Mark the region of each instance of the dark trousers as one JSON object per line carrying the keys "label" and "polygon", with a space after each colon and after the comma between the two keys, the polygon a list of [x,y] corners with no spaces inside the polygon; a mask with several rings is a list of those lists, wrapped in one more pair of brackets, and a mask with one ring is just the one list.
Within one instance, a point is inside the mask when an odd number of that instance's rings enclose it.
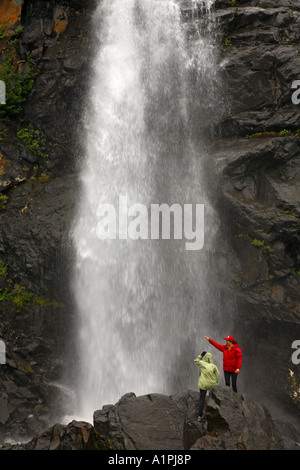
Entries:
{"label": "dark trousers", "polygon": [[205,403],[205,401],[207,390],[204,390],[200,389],[200,393],[199,408],[199,416],[203,417],[202,416]]}
{"label": "dark trousers", "polygon": [[232,387],[235,392],[237,392],[237,378],[238,374],[233,372],[225,371],[224,372],[225,382],[226,386],[230,386],[230,379],[231,381]]}

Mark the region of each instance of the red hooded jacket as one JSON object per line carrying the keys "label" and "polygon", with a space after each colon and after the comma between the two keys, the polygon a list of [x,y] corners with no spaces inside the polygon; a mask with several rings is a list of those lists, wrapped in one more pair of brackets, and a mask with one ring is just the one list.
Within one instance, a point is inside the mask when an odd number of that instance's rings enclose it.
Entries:
{"label": "red hooded jacket", "polygon": [[240,348],[238,347],[238,343],[235,343],[231,349],[229,349],[226,345],[222,345],[217,343],[213,340],[209,338],[209,342],[215,347],[219,350],[223,352],[223,370],[226,371],[230,372],[234,372],[237,370],[235,369],[240,369],[242,365],[242,352]]}

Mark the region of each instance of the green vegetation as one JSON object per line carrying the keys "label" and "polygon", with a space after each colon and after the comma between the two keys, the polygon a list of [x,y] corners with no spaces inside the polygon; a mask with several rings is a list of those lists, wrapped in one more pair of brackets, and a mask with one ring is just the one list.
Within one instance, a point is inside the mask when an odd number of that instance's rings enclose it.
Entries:
{"label": "green vegetation", "polygon": [[5,28],[5,26],[1,26],[0,29],[0,40],[6,37]]}
{"label": "green vegetation", "polygon": [[291,136],[300,137],[300,128],[293,132],[292,130],[290,130],[284,129],[279,132],[272,131],[260,132],[254,133],[252,134],[248,134],[244,137],[248,138],[252,138],[269,137],[286,137]]}
{"label": "green vegetation", "polygon": [[17,308],[17,311],[21,311],[22,307],[26,304],[29,304],[34,298],[34,294],[27,292],[24,286],[21,286],[17,284],[15,284],[12,290],[8,295],[9,298],[14,304]]}
{"label": "green vegetation", "polygon": [[17,312],[20,312],[24,306],[32,304],[38,305],[42,307],[50,307],[48,306],[58,307],[60,304],[56,302],[37,295],[31,292],[28,292],[24,286],[17,283],[13,283],[12,279],[8,279],[8,266],[0,259],[0,279],[5,279],[6,288],[0,288],[0,302],[11,302],[15,305]]}
{"label": "green vegetation", "polygon": [[1,131],[0,132],[0,142],[4,142],[7,137],[8,129],[6,128]]}
{"label": "green vegetation", "polygon": [[26,291],[25,287],[19,284],[15,284],[11,290],[8,288],[0,289],[0,302],[12,302],[16,307],[17,312],[20,312],[24,306],[32,304],[38,305],[42,307],[47,307],[51,306],[58,307],[60,303],[44,298],[45,297],[40,297],[31,292]]}
{"label": "green vegetation", "polygon": [[238,238],[242,238],[245,240],[249,240],[253,246],[260,247],[264,247],[264,249],[271,252],[272,251],[273,251],[271,247],[267,245],[265,247],[264,244],[264,240],[259,240],[255,238],[251,240],[251,238],[250,237],[248,234],[244,233],[240,233],[239,235],[238,233]]}
{"label": "green vegetation", "polygon": [[225,41],[225,46],[230,47],[232,46],[232,43],[229,38],[226,38]]}
{"label": "green vegetation", "polygon": [[50,179],[50,175],[45,173],[42,173],[41,176],[38,177],[38,181],[41,182],[45,182],[49,180]]}
{"label": "green vegetation", "polygon": [[233,45],[229,38],[225,38],[224,43],[220,45],[220,50],[222,51],[227,48],[232,46]]}
{"label": "green vegetation", "polygon": [[22,107],[27,95],[32,88],[34,81],[34,75],[32,70],[31,59],[29,55],[26,62],[20,68],[20,64],[16,64],[16,43],[17,39],[13,39],[3,53],[3,58],[0,69],[0,79],[6,84],[6,104],[1,106],[0,111],[0,120],[4,121],[8,121],[13,117],[22,111]]}
{"label": "green vegetation", "polygon": [[296,212],[289,210],[281,210],[280,212],[281,214],[290,215],[294,217],[296,217],[297,213],[296,215]]}
{"label": "green vegetation", "polygon": [[22,34],[24,28],[23,27],[22,25],[18,27],[13,34],[13,35],[16,39],[18,37]]}
{"label": "green vegetation", "polygon": [[264,245],[264,241],[259,240],[255,239],[253,239],[251,243],[251,244],[255,246],[260,247]]}
{"label": "green vegetation", "polygon": [[59,306],[58,302],[51,301],[43,297],[38,296],[33,293],[26,291],[25,287],[17,284],[15,284],[11,292],[7,293],[8,300],[13,302],[17,309],[17,312],[20,312],[24,306],[33,303],[38,305],[42,307],[53,306]]}
{"label": "green vegetation", "polygon": [[249,238],[249,235],[244,233],[240,233],[239,235],[238,233],[238,238],[245,238],[243,239]]}
{"label": "green vegetation", "polygon": [[286,129],[282,130],[279,134],[281,136],[288,136],[292,135],[292,131],[291,130],[287,130]]}
{"label": "green vegetation", "polygon": [[24,143],[27,149],[33,153],[41,157],[47,158],[49,156],[43,152],[41,148],[41,146],[43,143],[43,139],[41,138],[40,131],[34,129],[32,124],[28,124],[30,125],[26,127],[19,130],[17,134],[18,138],[22,140]]}
{"label": "green vegetation", "polygon": [[33,299],[34,297],[32,293],[30,293],[26,292],[25,288],[16,284],[12,290],[11,291],[7,288],[3,289],[0,289],[0,302],[13,302],[13,303],[16,307],[18,312],[22,311],[22,307],[26,304],[30,303]]}
{"label": "green vegetation", "polygon": [[269,245],[265,245],[263,249],[269,252],[270,253],[274,251]]}
{"label": "green vegetation", "polygon": [[9,37],[7,36],[11,36],[15,38],[19,37],[20,35],[23,31],[23,27],[22,25],[18,27],[15,31],[9,34],[5,32],[5,28],[6,29],[4,25],[3,24],[0,28],[0,40]]}
{"label": "green vegetation", "polygon": [[246,136],[246,138],[252,138],[269,137],[276,137],[278,134],[275,132],[272,131],[268,132],[260,132],[252,134],[249,135],[248,133]]}
{"label": "green vegetation", "polygon": [[1,192],[0,194],[0,209],[5,209],[6,205],[8,201],[8,196],[4,195]]}

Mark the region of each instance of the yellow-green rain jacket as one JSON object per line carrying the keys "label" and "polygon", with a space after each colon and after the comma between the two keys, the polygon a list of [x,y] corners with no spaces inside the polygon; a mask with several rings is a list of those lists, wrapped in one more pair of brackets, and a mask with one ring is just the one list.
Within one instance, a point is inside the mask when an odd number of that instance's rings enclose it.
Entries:
{"label": "yellow-green rain jacket", "polygon": [[213,362],[212,355],[211,353],[206,353],[203,358],[200,354],[194,361],[200,368],[199,378],[198,385],[199,389],[206,390],[210,389],[218,383],[219,377],[219,371],[217,367]]}

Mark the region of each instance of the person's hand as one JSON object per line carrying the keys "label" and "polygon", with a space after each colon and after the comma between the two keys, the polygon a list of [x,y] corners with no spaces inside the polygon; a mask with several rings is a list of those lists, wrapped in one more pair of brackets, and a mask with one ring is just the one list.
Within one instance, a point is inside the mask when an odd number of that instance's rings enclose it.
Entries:
{"label": "person's hand", "polygon": [[240,369],[236,369],[235,373],[240,373]]}
{"label": "person's hand", "polygon": [[209,340],[209,337],[205,336],[204,338],[207,340]]}

